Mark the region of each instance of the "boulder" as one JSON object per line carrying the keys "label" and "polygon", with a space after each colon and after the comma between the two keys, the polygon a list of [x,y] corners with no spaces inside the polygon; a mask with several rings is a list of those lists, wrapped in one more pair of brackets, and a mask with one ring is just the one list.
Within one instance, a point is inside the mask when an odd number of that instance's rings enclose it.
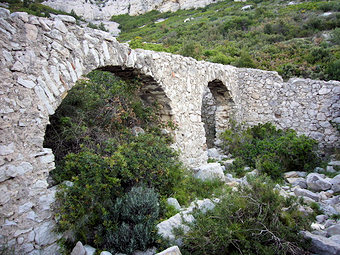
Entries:
{"label": "boulder", "polygon": [[329,236],[340,235],[340,223],[337,224],[332,226],[330,226],[330,227],[326,229],[327,233]]}
{"label": "boulder", "polygon": [[334,192],[340,192],[340,174],[337,175],[333,178],[332,178],[330,182],[332,186],[331,185],[331,190]]}
{"label": "boulder", "polygon": [[86,255],[86,251],[83,245],[79,240],[76,244],[76,245],[73,249],[71,253],[71,255]]}
{"label": "boulder", "polygon": [[311,251],[317,254],[322,255],[340,255],[340,243],[335,242],[331,239],[321,236],[313,234],[307,231],[302,231],[302,235],[307,239],[311,239]]}
{"label": "boulder", "polygon": [[219,160],[221,157],[221,156],[217,149],[215,148],[211,148],[207,150],[208,154],[208,157],[211,158]]}
{"label": "boulder", "polygon": [[308,188],[312,190],[313,191],[320,191],[329,190],[332,186],[332,184],[323,177],[323,175],[316,173],[311,173],[309,174],[308,174],[306,179]]}
{"label": "boulder", "polygon": [[84,248],[86,252],[86,255],[94,255],[96,253],[96,249],[92,247],[89,245],[84,245]]}
{"label": "boulder", "polygon": [[167,201],[167,203],[175,208],[176,210],[180,210],[181,208],[181,207],[176,198],[168,198]]}
{"label": "boulder", "polygon": [[340,166],[340,161],[332,161],[327,164],[330,166]]}
{"label": "boulder", "polygon": [[141,134],[145,134],[145,131],[140,127],[136,126],[131,129],[133,130],[131,130],[133,135],[135,136],[139,136]]}
{"label": "boulder", "polygon": [[102,255],[111,255],[113,254],[107,251],[103,251],[99,254]]}
{"label": "boulder", "polygon": [[307,173],[306,172],[298,171],[289,171],[291,172],[286,172],[283,174],[285,179],[289,178],[293,178],[306,177]]}
{"label": "boulder", "polygon": [[181,254],[180,250],[178,246],[173,246],[161,252],[156,254],[157,255],[181,255]]}
{"label": "boulder", "polygon": [[305,189],[295,188],[294,190],[294,194],[297,196],[303,196],[308,197],[314,200],[314,201],[318,201],[319,199],[319,195],[311,191]]}
{"label": "boulder", "polygon": [[287,182],[291,184],[295,187],[296,186],[300,186],[300,188],[305,189],[307,188],[307,183],[305,179],[300,177],[296,178],[286,178]]}
{"label": "boulder", "polygon": [[204,181],[207,180],[211,180],[217,178],[223,180],[224,180],[224,173],[222,168],[220,164],[218,163],[207,163],[209,164],[201,165],[197,170],[197,174],[196,172],[195,177]]}

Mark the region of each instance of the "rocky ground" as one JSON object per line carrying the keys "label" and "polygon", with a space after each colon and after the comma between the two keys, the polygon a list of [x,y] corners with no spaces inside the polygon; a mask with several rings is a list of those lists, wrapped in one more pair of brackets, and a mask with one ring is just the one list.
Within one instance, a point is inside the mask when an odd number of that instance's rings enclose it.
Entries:
{"label": "rocky ground", "polygon": [[[311,227],[313,232],[303,231],[302,234],[307,239],[311,239],[311,251],[320,255],[340,255],[340,222],[337,216],[340,214],[340,172],[335,170],[340,168],[340,161],[331,161],[325,169],[319,167],[312,173],[298,171],[288,172],[284,173],[285,185],[276,184],[276,188],[283,197],[296,196],[304,200],[298,210],[307,215],[313,212],[311,205],[317,203],[323,213],[316,216],[316,222],[312,223]],[[190,229],[185,223],[196,221],[191,212],[198,209],[203,212],[214,208],[215,204],[219,202],[219,198],[198,200],[194,202],[187,208],[182,208],[175,198],[169,198],[168,203],[176,208],[180,212],[157,225],[158,233],[164,237],[169,239],[179,246],[181,245],[181,241],[175,239],[173,229],[181,227],[185,233]],[[247,185],[247,175],[257,175],[259,171],[246,168],[248,172],[243,178],[235,178],[228,172],[234,160],[224,155],[214,148],[208,150],[209,159],[220,162],[206,164],[194,169],[196,178],[203,180],[218,178],[225,182],[226,185],[233,187],[233,191],[237,192],[237,185]],[[94,254],[94,249],[79,242],[73,251],[72,255]],[[178,247],[174,246],[159,254],[164,255],[172,255],[181,254]],[[155,250],[151,249],[145,252],[136,251],[135,255],[150,255],[155,254]],[[330,178],[320,172],[332,173],[336,177]],[[109,255],[112,253],[102,252],[101,255]],[[87,253],[81,252],[86,250]]]}

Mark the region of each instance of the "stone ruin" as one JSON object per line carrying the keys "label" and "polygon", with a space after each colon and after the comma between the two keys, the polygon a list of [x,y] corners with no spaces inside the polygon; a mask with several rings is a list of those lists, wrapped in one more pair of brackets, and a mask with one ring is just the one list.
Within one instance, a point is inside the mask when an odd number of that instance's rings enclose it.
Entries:
{"label": "stone ruin", "polygon": [[293,128],[300,134],[305,134],[319,141],[322,148],[339,146],[339,131],[331,124],[340,122],[339,111],[340,81],[323,81],[295,78],[286,82],[275,72],[247,69],[199,61],[181,56],[138,49],[132,50],[125,44],[118,43],[116,39],[102,31],[79,27],[72,17],[60,15],[50,19],[31,16],[26,13],[9,13],[7,9],[0,8],[0,66],[0,116],[0,244],[16,248],[16,254],[54,254],[57,248],[58,236],[51,231],[55,224],[52,208],[56,187],[48,188],[47,178],[49,173],[55,166],[52,149],[43,148],[44,135],[49,119],[77,80],[91,71],[97,69],[106,70],[128,79],[132,77],[138,78],[145,84],[141,96],[146,102],[156,100],[162,104],[161,116],[165,120],[175,121],[179,128],[173,132],[174,147],[181,152],[181,159],[188,167],[195,167],[207,161],[207,147],[214,146],[219,133],[229,126],[230,119],[252,125],[269,121],[281,128]]}

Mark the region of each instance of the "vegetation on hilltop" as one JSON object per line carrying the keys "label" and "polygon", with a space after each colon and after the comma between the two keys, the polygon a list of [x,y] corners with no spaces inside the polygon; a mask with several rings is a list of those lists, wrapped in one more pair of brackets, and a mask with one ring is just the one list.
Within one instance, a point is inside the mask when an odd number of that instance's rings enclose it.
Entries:
{"label": "vegetation on hilltop", "polygon": [[[118,22],[122,31],[119,38],[120,41],[130,41],[130,46],[134,48],[141,48],[180,54],[202,60],[225,64],[230,64],[240,67],[247,67],[278,71],[285,78],[296,76],[315,79],[340,80],[340,3],[336,1],[324,1],[320,0],[300,1],[288,5],[288,1],[274,0],[267,1],[251,0],[244,3],[227,0],[201,8],[190,10],[182,10],[172,13],[161,13],[154,11],[138,16],[121,15],[112,17],[112,20]],[[244,11],[240,9],[245,5],[252,5],[252,9]],[[160,18],[166,20],[158,22]]]}

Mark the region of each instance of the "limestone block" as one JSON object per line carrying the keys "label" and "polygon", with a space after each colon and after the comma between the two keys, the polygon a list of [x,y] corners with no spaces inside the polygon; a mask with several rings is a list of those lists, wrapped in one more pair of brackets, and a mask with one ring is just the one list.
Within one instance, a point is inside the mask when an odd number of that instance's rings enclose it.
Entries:
{"label": "limestone block", "polygon": [[84,247],[80,241],[79,240],[76,244],[76,245],[73,249],[71,253],[71,255],[86,255],[86,251]]}
{"label": "limestone block", "polygon": [[94,255],[96,251],[97,250],[89,245],[84,245],[84,248],[86,252],[85,254],[88,255]]}
{"label": "limestone block", "polygon": [[99,254],[102,255],[113,255],[109,252],[107,251],[103,251]]}
{"label": "limestone block", "polygon": [[314,191],[318,191],[329,190],[332,186],[332,184],[328,181],[321,175],[317,173],[312,173],[308,174],[306,179],[308,188]]}
{"label": "limestone block", "polygon": [[331,226],[326,230],[328,235],[331,236],[336,235],[340,235],[340,223],[337,224],[332,226]]}
{"label": "limestone block", "polygon": [[36,85],[36,83],[31,80],[27,80],[22,78],[23,77],[19,77],[17,82],[21,85],[25,87],[30,89],[35,87]]}
{"label": "limestone block", "polygon": [[180,250],[178,246],[173,246],[161,252],[156,254],[157,255],[181,255],[181,254]]}
{"label": "limestone block", "polygon": [[297,196],[303,196],[308,197],[314,200],[314,201],[318,201],[319,199],[319,195],[311,191],[305,189],[295,188],[294,190],[294,194]]}
{"label": "limestone block", "polygon": [[205,180],[211,180],[217,178],[222,180],[224,179],[224,175],[223,170],[220,164],[218,163],[207,163],[209,164],[201,165],[197,170],[197,174],[196,172],[195,177],[204,181]]}
{"label": "limestone block", "polygon": [[181,208],[181,207],[176,198],[171,198],[173,197],[167,199],[167,203],[175,208],[175,209],[180,210]]}
{"label": "limestone block", "polygon": [[66,15],[57,15],[57,18],[61,20],[62,21],[70,23],[76,23],[76,19],[72,16]]}
{"label": "limestone block", "polygon": [[340,174],[336,176],[330,180],[330,182],[332,185],[331,190],[334,192],[339,192],[340,190]]}
{"label": "limestone block", "polygon": [[305,189],[307,188],[307,183],[305,179],[303,178],[288,178],[286,179],[288,183],[292,184],[294,186],[300,186],[300,188]]}
{"label": "limestone block", "polygon": [[312,251],[320,255],[339,255],[340,253],[340,244],[335,242],[328,238],[322,236],[316,235],[313,234],[307,231],[301,231],[302,235],[307,239],[310,239],[312,243],[312,248],[311,246]]}
{"label": "limestone block", "polygon": [[189,227],[188,226],[183,224],[183,220],[185,222],[192,222],[196,219],[190,214],[185,214],[177,213],[177,214],[173,216],[167,220],[160,223],[156,226],[159,234],[168,239],[173,240],[175,239],[175,235],[173,234],[173,230],[176,228],[182,228],[184,232],[188,232],[189,231]]}

